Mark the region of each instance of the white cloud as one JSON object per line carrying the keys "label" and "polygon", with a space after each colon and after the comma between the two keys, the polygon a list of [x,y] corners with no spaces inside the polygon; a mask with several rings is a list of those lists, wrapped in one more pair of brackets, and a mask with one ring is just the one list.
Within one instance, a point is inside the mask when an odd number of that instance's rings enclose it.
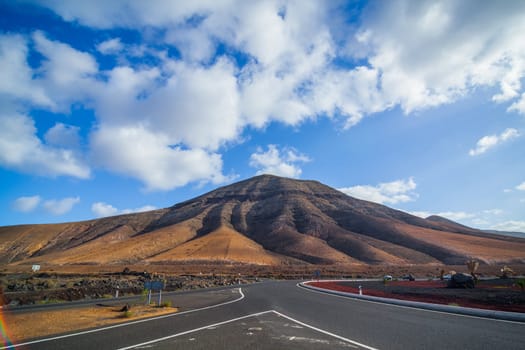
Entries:
{"label": "white cloud", "polygon": [[256,153],[251,154],[249,164],[251,167],[258,168],[257,174],[270,174],[293,178],[299,178],[303,170],[298,165],[298,163],[303,163],[311,161],[306,155],[298,153],[294,148],[286,148],[279,150],[277,145],[270,144],[266,152],[262,148],[258,148]]}
{"label": "white cloud", "polygon": [[35,84],[32,80],[33,70],[27,65],[27,56],[29,52],[27,45],[26,39],[19,35],[0,35],[0,75],[3,79],[0,79],[0,93],[7,95],[16,100],[27,100],[39,106],[45,106],[49,107],[53,105],[51,100],[44,90],[39,84]]}
{"label": "white cloud", "polygon": [[413,211],[408,213],[424,218],[434,215],[440,216],[463,224],[472,227],[482,229],[489,229],[503,231],[525,232],[525,221],[515,220],[510,220],[501,222],[501,217],[507,212],[503,210],[495,208],[476,212],[453,211],[441,212]]}
{"label": "white cloud", "polygon": [[380,80],[385,99],[400,105],[408,113],[415,110],[452,102],[472,92],[479,86],[500,86],[501,92],[492,97],[495,102],[504,102],[515,98],[521,90],[520,80],[525,76],[525,44],[521,38],[521,32],[525,31],[525,3],[513,2],[503,6],[492,2],[466,1],[419,1],[415,4],[409,1],[395,1],[384,3],[373,3],[368,10],[356,40],[366,51],[371,66],[382,73]]}
{"label": "white cloud", "polygon": [[214,65],[206,68],[171,62],[170,67],[172,75],[166,82],[164,86],[157,89],[151,93],[151,97],[140,106],[138,115],[142,121],[144,117],[151,121],[151,126],[155,131],[162,132],[169,136],[173,144],[182,143],[191,148],[199,148],[215,150],[227,141],[234,141],[238,136],[243,122],[240,117],[237,85],[232,64],[226,59],[219,59]]}
{"label": "white cloud", "polygon": [[91,211],[98,217],[105,217],[110,216],[117,215],[118,211],[118,209],[111,205],[103,202],[94,202],[91,207]]}
{"label": "white cloud", "polygon": [[422,218],[426,218],[434,215],[446,218],[447,219],[454,221],[460,221],[468,219],[474,219],[476,216],[476,214],[464,212],[462,211],[451,211],[434,213],[425,211],[411,211],[410,214],[418,216]]}
{"label": "white cloud", "polygon": [[[97,120],[96,129],[91,130],[89,151],[98,167],[141,180],[148,189],[168,190],[195,181],[221,182],[228,178],[222,172],[221,147],[240,141],[243,131],[251,127],[262,128],[275,121],[294,126],[318,117],[339,118],[347,128],[355,125],[367,115],[400,106],[406,113],[455,101],[482,87],[501,88],[492,101],[512,104],[508,110],[524,111],[521,81],[525,75],[525,44],[520,33],[525,32],[525,4],[514,2],[506,6],[478,1],[444,2],[422,1],[415,4],[405,1],[389,2],[380,6],[372,2],[359,20],[358,29],[342,24],[339,5],[324,1],[297,2],[280,0],[259,2],[227,1],[156,2],[153,6],[147,2],[118,0],[108,2],[94,0],[87,2],[40,1],[66,20],[97,28],[138,30],[141,39],[131,45],[113,37],[95,46],[100,54],[118,54],[117,66],[101,70],[95,56],[54,40],[39,30],[30,36],[2,35],[0,42],[0,89],[19,112],[22,101],[57,112],[68,112],[74,103],[93,109]],[[78,129],[57,125],[46,132],[45,143],[40,140],[30,117],[23,114],[17,120],[33,127],[22,135],[24,153],[14,162],[9,155],[0,155],[0,164],[30,173],[89,177],[90,168],[73,144],[78,144]],[[292,177],[300,176],[299,162],[280,155],[273,165],[255,166]],[[502,134],[481,139],[470,155],[477,155],[515,136]],[[40,66],[32,69],[26,62],[32,48],[44,57]],[[403,193],[382,197],[376,193],[376,199],[401,202],[413,199],[413,195]],[[173,58],[167,52],[175,45],[182,58]],[[364,186],[360,190],[365,196],[374,192]],[[134,144],[133,136],[145,147],[139,150]],[[11,149],[0,141],[0,151]],[[130,56],[146,56],[151,59],[139,60]],[[333,62],[357,62],[363,63],[346,65]],[[215,58],[218,46],[223,52]]]}
{"label": "white cloud", "polygon": [[411,177],[406,180],[401,180],[385,183],[380,183],[378,186],[362,185],[338,189],[342,192],[350,196],[382,204],[388,203],[393,204],[412,201],[416,199],[419,196],[414,191],[417,186],[413,178]]}
{"label": "white cloud", "polygon": [[525,115],[525,94],[524,92],[521,96],[521,98],[512,104],[508,109],[508,111],[515,111]]}
{"label": "white cloud", "polygon": [[[10,168],[29,173],[34,173],[47,176],[55,176],[66,175],[84,179],[90,177],[90,169],[76,153],[71,149],[44,144],[37,136],[33,120],[27,116],[6,110],[0,107],[0,165]],[[52,131],[49,138],[53,139]]]}
{"label": "white cloud", "polygon": [[143,212],[155,210],[157,209],[157,207],[150,205],[146,205],[141,207],[130,209],[125,209],[121,210],[121,213],[126,214]]}
{"label": "white cloud", "polygon": [[516,187],[517,190],[525,191],[525,182],[522,183],[517,186]]}
{"label": "white cloud", "polygon": [[[398,1],[381,4],[372,2],[364,12],[358,29],[342,25],[340,8],[330,2],[316,1],[303,2],[283,1],[248,2],[244,1],[228,1],[222,2],[194,1],[186,3],[156,2],[154,7],[148,3],[133,1],[113,1],[109,4],[94,0],[84,4],[65,2],[43,2],[66,20],[100,28],[122,27],[143,30],[147,27],[162,28],[166,34],[162,39],[178,48],[187,62],[209,63],[218,43],[222,42],[254,59],[242,71],[242,111],[252,124],[261,125],[272,119],[295,123],[320,113],[332,114],[338,111],[349,118],[348,126],[355,124],[362,116],[398,104],[407,112],[451,102],[468,94],[480,86],[501,87],[492,100],[499,103],[515,99],[522,93],[520,80],[525,76],[525,46],[520,34],[525,31],[525,4],[517,1],[502,7],[495,3],[472,1],[420,1],[415,5],[408,1]],[[331,64],[333,58],[350,58],[367,59],[368,63],[354,69],[335,69]],[[333,97],[305,87],[312,83],[327,87],[337,87]],[[99,45],[101,49],[119,47],[123,44],[113,38]],[[373,78],[362,83],[353,76],[366,69]],[[256,94],[263,89],[267,94]]]}
{"label": "white cloud", "polygon": [[20,197],[15,200],[13,204],[13,208],[17,211],[24,212],[30,212],[34,210],[40,203],[42,199],[41,198],[40,196],[36,195],[34,196]]}
{"label": "white cloud", "polygon": [[103,54],[107,55],[114,54],[115,54],[121,51],[124,47],[119,38],[114,38],[102,42],[96,46],[97,50]]}
{"label": "white cloud", "polygon": [[97,80],[96,77],[99,72],[97,62],[91,54],[77,50],[67,44],[61,42],[48,39],[44,32],[37,31],[32,34],[32,40],[35,48],[44,58],[39,67],[33,72],[38,73],[31,83],[42,87],[52,102],[50,109],[54,112],[59,112],[68,113],[72,103],[82,103],[88,101],[92,96],[96,92],[100,89],[100,84]]}
{"label": "white cloud", "polygon": [[185,149],[178,146],[174,146],[164,134],[152,132],[142,125],[138,125],[126,127],[122,126],[116,128],[102,125],[92,136],[92,158],[100,165],[112,171],[137,178],[145,183],[148,190],[169,190],[196,181],[210,181],[214,183],[226,182],[228,178],[222,175],[222,160],[220,155],[215,153],[209,153],[201,149]]}
{"label": "white cloud", "polygon": [[491,149],[504,142],[511,140],[520,136],[518,130],[512,128],[508,128],[503,132],[499,135],[491,135],[485,136],[478,140],[476,144],[476,148],[470,150],[469,153],[470,156],[476,156],[482,154]]}
{"label": "white cloud", "polygon": [[120,210],[109,204],[102,202],[94,202],[91,207],[92,212],[98,217],[104,217],[117,215],[122,214],[126,214],[142,212],[158,209],[154,206],[148,205],[133,209],[126,209]]}
{"label": "white cloud", "polygon": [[70,211],[76,204],[80,202],[80,197],[68,197],[62,199],[56,200],[58,199],[47,200],[42,203],[42,207],[48,212],[54,215],[62,215]]}
{"label": "white cloud", "polygon": [[[26,112],[28,105],[56,110],[59,102],[78,92],[82,86],[81,78],[84,73],[92,73],[96,71],[96,62],[88,55],[74,50],[66,45],[49,41],[41,32],[37,32],[32,36],[36,47],[45,57],[41,67],[34,71],[26,63],[29,52],[27,40],[19,35],[0,35],[0,74],[3,78],[0,82],[0,165],[23,172],[47,176],[57,176],[64,175],[87,179],[90,175],[90,169],[76,149],[71,149],[72,143],[78,144],[78,128],[59,124],[48,130],[44,137],[45,144],[38,136],[34,121]],[[67,86],[62,86],[63,90],[57,91],[56,85],[60,82],[68,81]]]}
{"label": "white cloud", "polygon": [[90,54],[76,50],[66,44],[48,39],[43,32],[38,31],[33,34],[33,40],[38,51],[47,58],[42,63],[41,70],[50,81],[58,85],[71,87],[75,84],[79,84],[85,79],[91,77],[98,72],[98,65],[96,61]]}
{"label": "white cloud", "polygon": [[487,209],[489,210],[484,210],[483,213],[485,214],[496,215],[500,215],[504,213],[504,211],[500,209]]}
{"label": "white cloud", "polygon": [[76,126],[67,125],[62,123],[56,123],[53,127],[48,130],[44,136],[44,138],[47,144],[53,146],[70,148],[75,150],[80,144],[80,139],[79,134],[80,128]]}
{"label": "white cloud", "polygon": [[505,222],[499,223],[492,226],[491,229],[503,231],[516,232],[525,232],[525,221],[514,220],[510,220]]}

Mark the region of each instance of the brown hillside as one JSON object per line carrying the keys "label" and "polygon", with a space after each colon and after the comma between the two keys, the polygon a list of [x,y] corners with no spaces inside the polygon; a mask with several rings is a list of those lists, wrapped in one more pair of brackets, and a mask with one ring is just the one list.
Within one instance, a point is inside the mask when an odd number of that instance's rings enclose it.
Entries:
{"label": "brown hillside", "polygon": [[69,224],[0,227],[0,263],[101,264],[150,263],[189,261],[218,261],[272,265],[300,263],[321,264],[462,264],[468,259],[474,258],[486,263],[525,262],[525,239],[490,234],[464,226],[442,218],[424,219],[374,203],[353,198],[318,182],[296,180],[267,175],[263,175],[220,188],[196,198],[165,209]]}

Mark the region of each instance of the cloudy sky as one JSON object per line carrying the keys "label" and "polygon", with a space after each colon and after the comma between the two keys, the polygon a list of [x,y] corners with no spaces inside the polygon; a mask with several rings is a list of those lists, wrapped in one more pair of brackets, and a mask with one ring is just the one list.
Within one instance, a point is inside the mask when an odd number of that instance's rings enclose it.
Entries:
{"label": "cloudy sky", "polygon": [[317,180],[352,195],[423,216],[438,214],[474,227],[525,232],[525,39],[525,2],[521,1],[289,1],[159,1],[92,0],[88,1],[0,1],[0,225],[72,221],[166,207],[236,181],[266,173],[295,178]]}

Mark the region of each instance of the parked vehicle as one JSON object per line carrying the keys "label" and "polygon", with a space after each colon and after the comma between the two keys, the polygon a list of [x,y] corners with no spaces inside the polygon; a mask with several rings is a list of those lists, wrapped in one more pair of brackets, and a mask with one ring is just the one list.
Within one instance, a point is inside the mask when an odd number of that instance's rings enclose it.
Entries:
{"label": "parked vehicle", "polygon": [[405,275],[403,275],[402,278],[403,280],[414,281],[415,281],[415,279],[413,275],[409,274]]}

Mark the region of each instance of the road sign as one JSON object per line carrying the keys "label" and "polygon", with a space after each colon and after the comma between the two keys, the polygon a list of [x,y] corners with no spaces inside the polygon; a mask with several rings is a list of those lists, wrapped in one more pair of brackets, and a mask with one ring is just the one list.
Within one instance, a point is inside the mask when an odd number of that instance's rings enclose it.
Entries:
{"label": "road sign", "polygon": [[148,290],[160,290],[164,289],[164,283],[161,281],[148,281],[144,283],[144,288]]}

